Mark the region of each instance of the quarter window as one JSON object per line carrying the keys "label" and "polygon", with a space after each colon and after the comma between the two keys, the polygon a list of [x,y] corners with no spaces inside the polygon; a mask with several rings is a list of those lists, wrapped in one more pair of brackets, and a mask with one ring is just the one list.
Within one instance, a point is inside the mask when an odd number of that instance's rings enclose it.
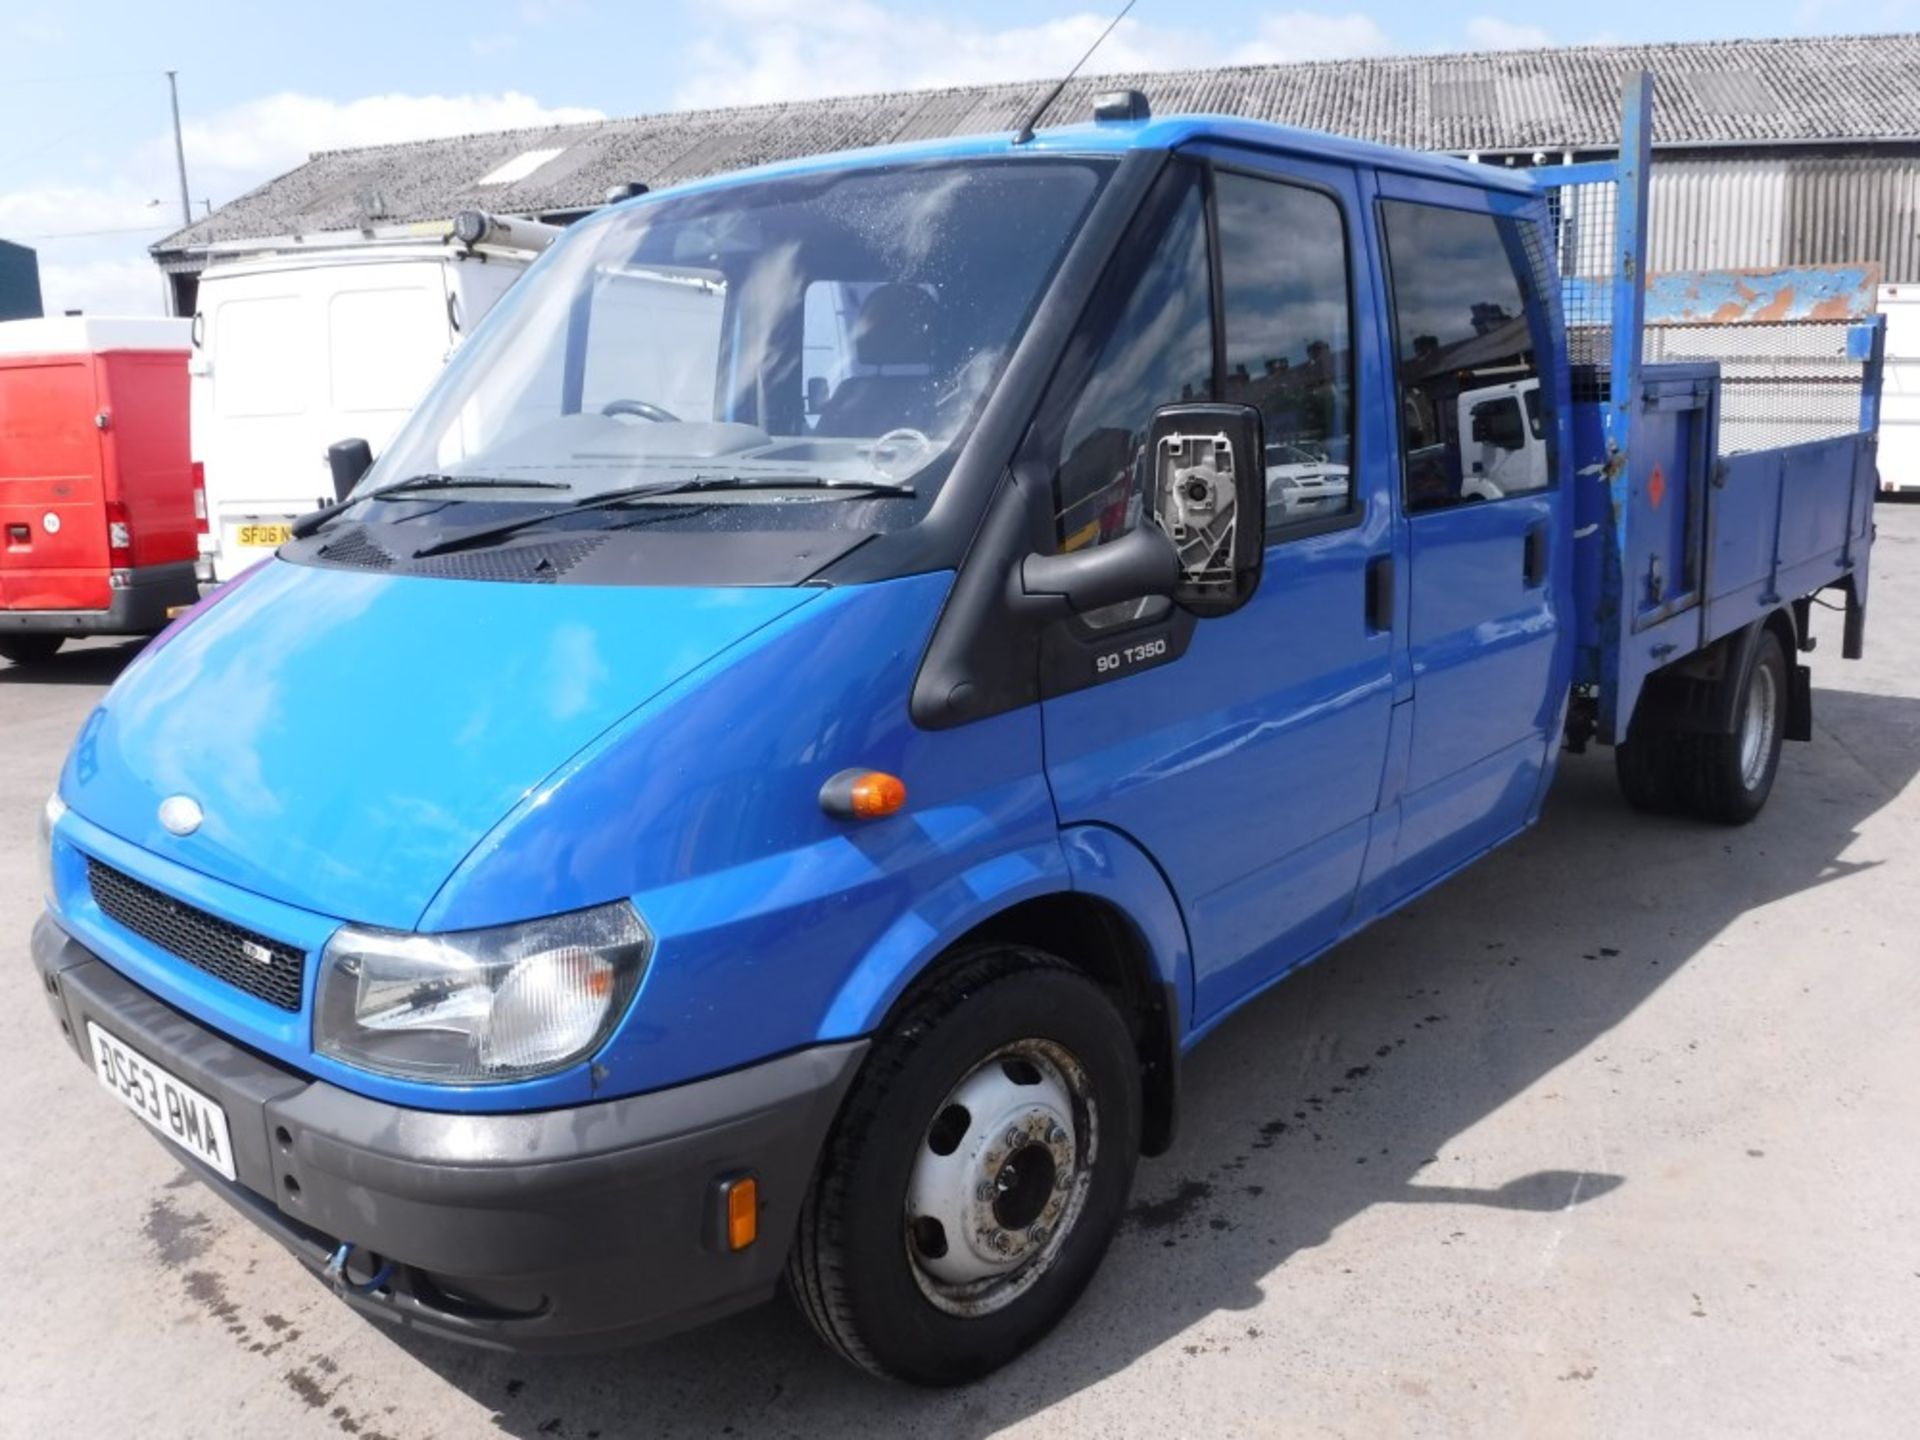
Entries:
{"label": "quarter window", "polygon": [[1217,179],[1216,206],[1223,301],[1225,362],[1223,399],[1259,407],[1264,418],[1269,532],[1281,539],[1286,526],[1348,513],[1355,503],[1352,479],[1352,351],[1349,266],[1345,229],[1338,201],[1324,192],[1236,173],[1220,173]]}
{"label": "quarter window", "polygon": [[1406,507],[1411,514],[1538,491],[1551,484],[1550,437],[1520,268],[1519,222],[1486,214],[1389,200],[1382,207],[1393,297]]}

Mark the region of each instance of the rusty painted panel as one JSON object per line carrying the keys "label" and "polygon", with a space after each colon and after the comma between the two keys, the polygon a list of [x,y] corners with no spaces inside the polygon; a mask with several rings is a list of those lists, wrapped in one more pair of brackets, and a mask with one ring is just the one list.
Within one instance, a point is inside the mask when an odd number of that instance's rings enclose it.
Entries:
{"label": "rusty painted panel", "polygon": [[1683,271],[1649,276],[1646,321],[1661,324],[1727,324],[1851,320],[1874,314],[1881,275],[1879,263],[1839,266],[1798,265],[1768,269]]}

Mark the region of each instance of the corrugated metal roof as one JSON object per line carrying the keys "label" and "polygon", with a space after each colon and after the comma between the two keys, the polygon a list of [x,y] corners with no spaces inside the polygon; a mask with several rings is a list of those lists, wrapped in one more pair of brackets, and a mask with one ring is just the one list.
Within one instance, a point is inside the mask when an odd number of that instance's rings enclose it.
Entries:
{"label": "corrugated metal roof", "polygon": [[[1589,47],[1464,55],[1418,56],[1083,77],[1067,88],[1042,119],[1053,126],[1086,120],[1096,93],[1125,85],[1146,91],[1156,114],[1219,113],[1329,131],[1421,151],[1604,150],[1616,142],[1619,89],[1629,72],[1646,68],[1656,75],[1655,144],[1674,148],[1920,139],[1920,34],[1882,36]],[[692,111],[322,153],[153,246],[161,254],[216,242],[358,227],[373,217],[388,222],[442,220],[471,205],[512,213],[548,213],[595,206],[611,185],[638,180],[657,187],[747,166],[833,150],[1010,129],[1048,87],[1031,82]],[[478,187],[478,180],[528,152],[546,149],[560,152],[510,184]]]}

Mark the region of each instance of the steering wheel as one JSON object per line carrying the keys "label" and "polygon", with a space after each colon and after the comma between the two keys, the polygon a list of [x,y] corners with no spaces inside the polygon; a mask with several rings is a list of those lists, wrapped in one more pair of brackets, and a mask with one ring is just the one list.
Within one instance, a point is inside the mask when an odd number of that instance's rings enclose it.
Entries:
{"label": "steering wheel", "polygon": [[600,413],[606,416],[630,415],[658,423],[678,423],[681,417],[652,402],[632,399],[615,399],[603,406]]}
{"label": "steering wheel", "polygon": [[870,461],[876,470],[889,478],[896,478],[888,462],[906,459],[917,459],[933,447],[933,442],[923,431],[910,427],[898,427],[884,433],[873,442],[870,453]]}

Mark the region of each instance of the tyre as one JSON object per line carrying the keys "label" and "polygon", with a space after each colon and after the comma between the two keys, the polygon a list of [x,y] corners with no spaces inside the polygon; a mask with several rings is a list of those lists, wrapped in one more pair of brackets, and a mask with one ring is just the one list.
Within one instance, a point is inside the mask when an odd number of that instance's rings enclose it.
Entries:
{"label": "tyre", "polygon": [[0,656],[18,666],[35,665],[49,660],[62,646],[65,637],[55,634],[28,632],[0,635]]}
{"label": "tyre", "polygon": [[1097,1268],[1123,1214],[1139,1150],[1141,1070],[1129,1030],[1109,996],[1086,976],[1044,952],[996,945],[966,954],[935,976],[875,1046],[828,1139],[788,1263],[787,1283],[802,1311],[829,1346],[874,1374],[925,1385],[954,1385],[984,1376],[1034,1345],[1071,1308]]}
{"label": "tyre", "polygon": [[1642,730],[1637,726],[1630,730],[1629,738],[1615,748],[1616,778],[1623,795],[1633,808],[1649,814],[1673,814],[1683,808],[1685,799],[1679,739],[1668,731]]}
{"label": "tyre", "polygon": [[1701,819],[1732,825],[1746,824],[1760,813],[1770,794],[1777,772],[1784,731],[1789,691],[1786,655],[1777,636],[1769,630],[1762,633],[1749,658],[1746,673],[1740,677],[1734,733],[1726,735],[1693,735],[1685,738],[1685,764],[1690,784],[1689,808]]}

